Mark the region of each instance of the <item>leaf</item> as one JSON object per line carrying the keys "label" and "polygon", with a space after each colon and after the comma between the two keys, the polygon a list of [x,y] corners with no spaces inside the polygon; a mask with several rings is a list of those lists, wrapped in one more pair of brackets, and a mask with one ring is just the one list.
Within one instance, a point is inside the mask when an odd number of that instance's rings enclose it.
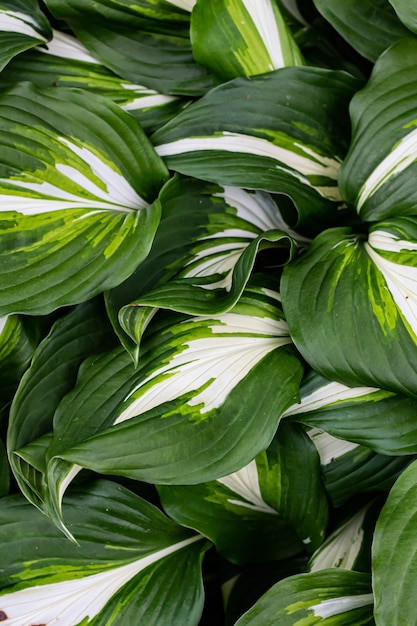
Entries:
{"label": "leaf", "polygon": [[[128,341],[122,333],[122,340],[137,363],[139,346],[143,331],[157,306],[194,315],[210,315],[228,312],[238,300],[251,274],[258,252],[270,248],[274,251],[275,265],[285,264],[294,254],[296,248],[293,237],[303,239],[286,226],[276,204],[270,195],[263,192],[248,192],[240,188],[224,187],[176,176],[164,186],[160,196],[162,211],[161,221],[151,250],[147,258],[127,281],[106,295],[107,308],[117,331],[118,323],[132,340]],[[277,280],[274,274],[272,289]],[[176,237],[171,237],[175,229]]]}
{"label": "leaf", "polygon": [[[157,151],[166,161],[169,168],[187,175],[220,184],[267,191],[287,195],[293,200],[299,213],[307,223],[313,224],[325,219],[334,219],[335,205],[340,199],[337,184],[338,169],[345,154],[349,131],[346,126],[346,107],[358,84],[353,78],[344,73],[305,67],[290,67],[249,78],[237,78],[212,90],[197,102],[191,105],[153,135],[152,139]],[[229,105],[232,101],[239,107],[239,114]]]}
{"label": "leaf", "polygon": [[417,454],[417,436],[415,418],[417,407],[415,399],[372,387],[351,387],[326,379],[311,371],[302,384],[300,390],[301,402],[290,407],[285,413],[286,419],[299,422],[325,431],[334,437],[361,444],[381,454],[390,455]]}
{"label": "leaf", "polygon": [[[44,481],[41,475],[42,463],[28,464],[27,458],[21,456],[17,451],[52,431],[54,414],[61,400],[75,385],[79,367],[86,357],[114,345],[115,338],[109,323],[105,316],[101,302],[96,300],[77,306],[56,322],[48,335],[35,350],[30,368],[26,372],[21,381],[11,407],[8,434],[8,449],[10,456],[10,462],[19,486],[26,497],[40,508],[44,508],[42,488],[38,487]],[[37,457],[44,458],[46,448],[37,444]],[[47,438],[47,446],[51,442]]]}
{"label": "leaf", "polygon": [[4,496],[9,492],[10,482],[10,470],[8,462],[7,454],[6,449],[4,445],[2,440],[0,440],[0,497]]}
{"label": "leaf", "polygon": [[285,22],[277,5],[270,0],[199,0],[194,9],[191,18],[191,38],[195,59],[225,81],[240,76],[248,76],[265,73],[282,67],[303,64],[302,55]]}
{"label": "leaf", "polygon": [[327,502],[321,479],[317,453],[308,438],[296,427],[281,424],[271,445],[247,465],[236,472],[208,483],[191,486],[160,486],[159,491],[163,507],[171,517],[181,524],[195,529],[209,538],[227,559],[237,563],[266,561],[280,559],[301,552],[305,549],[313,550],[322,542],[327,522]]}
{"label": "leaf", "polygon": [[417,463],[413,462],[403,473],[397,481],[391,491],[379,517],[376,527],[373,545],[373,581],[375,597],[375,621],[378,626],[389,624],[393,626],[402,626],[406,624],[416,624],[415,609],[412,590],[415,585],[415,553],[417,544],[415,534],[416,498],[416,479]]}
{"label": "leaf", "polygon": [[0,315],[16,312],[44,315],[59,306],[81,302],[120,282],[129,275],[148,252],[159,220],[159,204],[153,203],[168,173],[136,121],[107,99],[69,89],[39,89],[32,85],[24,84],[0,96],[0,143],[2,150],[0,161],[0,202],[2,207],[0,225],[2,273],[0,279]]}
{"label": "leaf", "polygon": [[1,615],[17,624],[47,623],[56,619],[68,624],[122,624],[131,623],[133,615],[141,617],[148,625],[170,625],[176,619],[188,624],[198,624],[202,608],[203,594],[200,568],[202,555],[209,545],[200,536],[192,534],[165,517],[158,509],[119,485],[106,481],[96,481],[90,485],[73,492],[67,499],[68,519],[80,543],[79,547],[69,542],[40,514],[18,496],[3,499],[0,511],[0,535],[3,545],[0,602]]}
{"label": "leaf", "polygon": [[120,77],[166,94],[199,97],[214,85],[214,80],[207,70],[195,62],[192,52],[189,31],[190,16],[188,11],[182,9],[172,2],[135,0],[131,2],[110,0],[104,4],[92,1],[77,0],[71,3],[58,0],[46,0],[47,7],[57,19],[65,19],[77,37],[98,60]]}
{"label": "leaf", "polygon": [[132,114],[140,123],[146,132],[153,132],[181,110],[187,103],[186,99],[162,94],[156,91],[120,78],[99,63],[77,39],[63,32],[54,30],[52,40],[46,45],[17,56],[0,75],[0,85],[3,89],[22,81],[30,81],[41,87],[74,87],[109,97],[122,108]]}
{"label": "leaf", "polygon": [[352,626],[362,626],[366,624],[373,625],[373,596],[371,590],[370,577],[363,573],[334,569],[328,569],[319,572],[296,575],[285,579],[277,583],[258,600],[253,607],[236,622],[236,626],[294,626],[301,623],[312,624],[322,624]]}
{"label": "leaf", "polygon": [[13,57],[24,51],[46,42],[52,37],[50,25],[44,14],[40,11],[37,0],[5,0],[0,3],[0,71],[8,64]]}
{"label": "leaf", "polygon": [[326,19],[361,55],[373,62],[390,46],[400,39],[411,36],[410,32],[400,21],[388,0],[346,0],[342,3],[335,3],[328,0],[314,0],[315,6]]}
{"label": "leaf", "polygon": [[417,59],[417,40],[405,39],[391,46],[376,62],[370,79],[365,87],[351,101],[352,143],[340,172],[339,184],[341,193],[346,202],[356,206],[359,216],[366,221],[373,221],[389,217],[416,214],[417,193],[415,188],[417,120],[413,102],[417,94],[417,83],[414,70]]}
{"label": "leaf", "polygon": [[399,218],[372,225],[367,242],[361,235],[355,235],[349,228],[329,229],[317,237],[306,253],[284,268],[281,285],[283,307],[294,342],[306,361],[323,376],[351,387],[365,386],[377,387],[416,398],[417,390],[415,375],[417,361],[414,282],[413,282],[417,233],[413,218]]}
{"label": "leaf", "polygon": [[408,28],[414,32],[417,32],[417,12],[415,7],[404,0],[389,0],[390,4],[392,5],[396,12],[399,18]]}

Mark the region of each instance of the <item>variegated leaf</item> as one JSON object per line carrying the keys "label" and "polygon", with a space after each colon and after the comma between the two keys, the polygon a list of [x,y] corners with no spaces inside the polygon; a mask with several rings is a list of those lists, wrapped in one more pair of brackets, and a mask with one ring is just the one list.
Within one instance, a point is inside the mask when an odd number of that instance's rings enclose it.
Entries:
{"label": "variegated leaf", "polygon": [[0,537],[3,544],[0,601],[1,620],[12,626],[59,622],[68,626],[78,626],[90,624],[120,625],[133,622],[138,619],[151,626],[171,625],[175,619],[197,626],[202,611],[203,595],[201,575],[201,559],[209,544],[201,536],[192,534],[165,517],[158,509],[119,485],[106,481],[97,481],[71,494],[67,499],[68,519],[80,545],[67,541],[51,523],[18,496],[3,498],[0,504]]}
{"label": "variegated leaf", "polygon": [[417,188],[415,184],[415,174],[417,170],[417,118],[414,103],[417,93],[417,81],[415,75],[415,66],[417,62],[417,40],[406,39],[400,41],[387,50],[376,62],[370,79],[364,88],[352,99],[351,112],[353,133],[351,146],[345,161],[340,170],[340,186],[341,194],[348,203],[355,206],[361,218],[366,221],[374,221],[382,218],[416,214],[417,198]]}
{"label": "variegated leaf", "polygon": [[314,550],[323,540],[327,523],[327,501],[321,478],[317,452],[301,429],[286,425],[280,425],[277,435],[270,446],[247,465],[233,473],[208,483],[192,486],[159,486],[159,492],[164,508],[177,522],[197,530],[209,538],[226,558],[235,562],[254,562],[281,559],[291,554]]}
{"label": "variegated leaf", "polygon": [[[158,154],[164,158],[170,168],[181,173],[220,184],[270,191],[287,195],[293,200],[299,212],[301,221],[317,229],[327,211],[327,219],[335,220],[335,205],[340,199],[337,183],[338,171],[346,150],[349,132],[347,128],[347,105],[357,86],[353,78],[343,73],[304,67],[290,67],[249,78],[237,78],[214,89],[181,113],[152,136]],[[240,108],[236,116],[236,106]]]}
{"label": "variegated leaf", "polygon": [[273,0],[199,0],[192,14],[191,21],[191,35],[194,56],[198,62],[207,67],[216,75],[226,80],[240,76],[248,76],[260,74],[284,67],[303,64],[302,56],[294,39],[282,16],[278,6]]}
{"label": "variegated leaf", "polygon": [[2,273],[0,277],[0,315],[15,312],[45,314],[60,306],[82,302],[107,288],[118,284],[132,272],[149,250],[160,216],[159,204],[154,201],[167,175],[166,169],[135,120],[108,99],[70,89],[41,89],[26,83],[0,96],[0,229]]}
{"label": "variegated leaf", "polygon": [[20,55],[10,63],[0,75],[0,88],[5,89],[20,81],[30,81],[41,87],[61,86],[79,88],[108,97],[136,118],[147,133],[151,133],[177,114],[188,103],[186,99],[162,94],[152,89],[122,79],[100,64],[77,39],[65,33],[54,30],[52,40],[45,45]]}
{"label": "variegated leaf", "polygon": [[52,37],[51,28],[45,15],[40,11],[38,2],[35,0],[17,0],[9,1],[5,0],[0,3],[0,71],[6,66],[13,57],[24,51],[46,42]]}
{"label": "variegated leaf", "polygon": [[139,0],[127,1],[109,0],[105,3],[98,3],[93,0],[77,0],[70,2],[59,0],[46,0],[46,5],[56,18],[66,20],[75,34],[93,55],[106,67],[124,79],[168,95],[200,96],[214,85],[214,79],[207,69],[195,62],[192,52],[189,32],[190,26],[190,12],[194,3],[190,0]]}
{"label": "variegated leaf", "polygon": [[373,597],[370,576],[363,573],[334,569],[327,569],[322,571],[291,576],[277,583],[258,600],[252,608],[248,611],[236,622],[236,626],[294,626],[298,624],[320,624],[332,626],[358,626],[373,625]]}

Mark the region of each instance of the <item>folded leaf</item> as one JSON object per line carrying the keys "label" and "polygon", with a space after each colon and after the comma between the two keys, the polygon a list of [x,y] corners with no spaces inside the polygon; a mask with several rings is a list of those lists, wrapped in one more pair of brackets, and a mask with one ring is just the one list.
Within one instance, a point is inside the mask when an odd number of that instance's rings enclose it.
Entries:
{"label": "folded leaf", "polygon": [[328,569],[320,572],[296,575],[285,579],[277,583],[258,600],[253,607],[236,622],[236,626],[295,626],[299,623],[348,626],[361,626],[374,624],[373,615],[373,596],[371,590],[370,576],[362,573],[335,569]]}
{"label": "folded leaf", "polygon": [[1,240],[0,315],[15,312],[45,314],[60,306],[82,302],[107,288],[119,283],[131,273],[148,252],[159,220],[159,204],[153,202],[167,176],[167,171],[136,121],[108,99],[70,89],[41,89],[29,84],[24,84],[0,96],[0,234]]}
{"label": "folded leaf", "polygon": [[67,541],[51,523],[18,496],[3,498],[0,510],[0,537],[3,544],[0,601],[0,613],[3,620],[15,624],[49,623],[57,620],[65,624],[126,624],[138,619],[151,626],[170,625],[177,619],[184,624],[197,625],[202,611],[203,594],[200,568],[202,556],[208,545],[202,538],[178,526],[150,504],[119,485],[106,481],[97,481],[71,494],[67,499],[68,518],[79,543],[78,547]]}
{"label": "folded leaf", "polygon": [[8,64],[11,59],[20,53],[36,46],[49,40],[52,35],[50,26],[44,14],[40,10],[37,0],[5,0],[0,3],[0,71]]}
{"label": "folded leaf", "polygon": [[[344,73],[305,67],[290,67],[249,78],[237,78],[212,90],[197,102],[191,105],[152,136],[157,151],[174,171],[222,185],[229,185],[252,189],[259,189],[288,195],[294,202],[303,220],[316,226],[326,212],[334,219],[335,205],[340,199],[337,184],[339,166],[345,154],[349,132],[347,125],[347,105],[358,84],[353,78]],[[239,115],[231,104],[231,102],[239,103]]]}
{"label": "folded leaf", "polygon": [[208,68],[216,75],[226,80],[240,76],[250,76],[293,65],[302,65],[303,61],[301,53],[286,24],[276,3],[270,0],[199,0],[191,16],[191,37],[194,55],[197,61]]}
{"label": "folded leaf", "polygon": [[406,39],[400,41],[387,50],[376,62],[370,79],[364,88],[352,100],[351,106],[352,128],[352,143],[347,156],[340,170],[340,190],[343,197],[348,203],[355,206],[361,218],[366,221],[374,221],[382,218],[416,214],[417,198],[417,189],[415,183],[415,175],[417,171],[417,122],[414,102],[417,95],[417,81],[415,75],[415,67],[417,60],[417,40]]}

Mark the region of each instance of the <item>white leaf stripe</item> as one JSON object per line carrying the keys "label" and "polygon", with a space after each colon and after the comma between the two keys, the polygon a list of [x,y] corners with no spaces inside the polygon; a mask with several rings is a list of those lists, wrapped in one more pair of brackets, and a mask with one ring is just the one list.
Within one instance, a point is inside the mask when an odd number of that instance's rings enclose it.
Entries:
{"label": "white leaf stripe", "polygon": [[313,611],[314,616],[324,619],[349,612],[369,605],[373,605],[374,601],[374,597],[373,594],[360,594],[362,595],[349,596],[334,598],[322,601],[318,604],[309,607],[309,610]]}
{"label": "white leaf stripe", "polygon": [[120,589],[131,579],[149,566],[183,548],[202,539],[201,535],[196,535],[187,539],[167,547],[147,556],[122,566],[81,578],[26,588],[0,596],[0,611],[7,615],[7,626],[28,626],[32,624],[50,624],[59,623],[66,626],[76,626],[84,619],[88,617],[90,621],[97,616],[114,594]]}
{"label": "white leaf stripe", "polygon": [[43,53],[70,60],[91,63],[96,65],[100,65],[100,62],[92,56],[85,46],[77,39],[65,33],[53,29],[53,38],[46,45],[37,47],[36,50]]}
{"label": "white leaf stripe", "polygon": [[369,387],[356,387],[352,388],[336,382],[332,381],[318,388],[306,396],[302,398],[301,402],[293,405],[285,411],[284,416],[290,416],[318,410],[327,407],[366,396],[381,391],[377,388]]}
{"label": "white leaf stripe", "polygon": [[359,444],[354,443],[334,437],[331,435],[319,429],[313,428],[309,428],[307,433],[315,445],[319,454],[321,465],[328,465],[349,452],[359,447]]}
{"label": "white leaf stripe", "polygon": [[[166,402],[174,400],[185,394],[196,394],[186,402],[188,406],[201,415],[221,406],[230,392],[250,371],[263,357],[276,348],[291,343],[286,323],[282,321],[227,313],[214,319],[205,317],[192,319],[193,323],[197,323],[197,338],[185,339],[174,356],[141,382],[125,401],[125,407],[115,421],[116,424],[141,414]],[[203,323],[205,323],[210,336],[201,337]]]}
{"label": "white leaf stripe", "polygon": [[261,191],[251,192],[235,187],[225,186],[223,192],[214,193],[214,197],[223,198],[226,204],[236,209],[237,215],[239,218],[243,219],[257,227],[261,232],[271,229],[282,228],[284,223],[276,205],[269,194]]}
{"label": "white leaf stripe", "polygon": [[417,158],[417,128],[404,137],[393,147],[391,151],[377,166],[362,186],[357,197],[357,210],[359,212],[366,201],[383,185],[389,182],[395,176],[411,165]]}
{"label": "white leaf stripe", "polygon": [[285,63],[276,18],[270,0],[242,0],[243,5],[249,14],[253,23],[259,34],[268,52],[271,61],[270,70],[278,69],[285,66]]}
{"label": "white leaf stripe", "polygon": [[7,321],[9,317],[10,316],[0,316],[0,336],[3,331],[6,325]]}
{"label": "white leaf stripe", "polygon": [[0,9],[0,32],[11,32],[21,34],[39,40],[47,42],[47,39],[36,30],[37,24],[35,20],[28,15],[17,11],[13,11],[4,9]]}
{"label": "white leaf stripe", "polygon": [[195,5],[197,1],[198,0],[166,0],[166,2],[167,2],[187,11],[191,12]]}
{"label": "white leaf stripe", "polygon": [[410,265],[403,265],[387,259],[380,255],[375,248],[391,252],[396,251],[400,253],[403,250],[415,251],[417,247],[415,242],[409,242],[400,240],[389,233],[381,230],[377,230],[370,233],[368,241],[365,245],[365,249],[370,257],[384,277],[392,297],[408,324],[412,332],[417,340],[417,268]]}
{"label": "white leaf stripe", "polygon": [[263,513],[273,514],[277,515],[277,511],[268,505],[263,499],[260,488],[258,471],[256,461],[254,460],[238,471],[226,476],[217,479],[217,481],[242,498],[238,500],[233,498],[228,499],[229,503]]}

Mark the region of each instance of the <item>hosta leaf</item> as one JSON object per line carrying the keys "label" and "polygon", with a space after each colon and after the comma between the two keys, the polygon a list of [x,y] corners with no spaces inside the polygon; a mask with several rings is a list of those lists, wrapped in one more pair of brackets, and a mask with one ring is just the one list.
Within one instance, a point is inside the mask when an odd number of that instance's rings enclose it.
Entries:
{"label": "hosta leaf", "polygon": [[199,0],[191,16],[191,37],[194,55],[197,61],[211,70],[214,74],[226,80],[240,76],[247,76],[259,74],[283,67],[303,64],[302,55],[286,24],[276,3],[270,0]]}
{"label": "hosta leaf", "polygon": [[47,19],[41,11],[36,0],[4,0],[0,2],[0,72],[7,64],[11,59],[20,53],[47,41],[51,38],[51,29]]}
{"label": "hosta leaf", "polygon": [[[68,396],[63,402],[72,409],[69,414],[63,407],[55,417],[54,440],[49,453],[50,459],[48,470],[51,499],[58,501],[77,467],[86,467],[102,473],[118,474],[153,483],[166,484],[193,484],[208,481],[235,471],[247,463],[271,442],[282,413],[297,397],[302,367],[294,351],[275,294],[252,287],[230,313],[218,316],[194,318],[168,314],[155,318],[143,343],[142,356],[136,371],[123,360],[113,357],[97,363],[91,361],[84,377],[80,376],[72,397]],[[90,398],[99,386],[101,398],[109,398],[96,413],[91,411]],[[119,369],[121,378],[115,380],[115,374]],[[108,368],[113,362],[114,371]],[[268,369],[268,378],[263,374]]]}
{"label": "hosta leaf", "polygon": [[416,616],[412,590],[415,585],[415,577],[416,527],[415,523],[416,513],[416,483],[417,462],[415,461],[399,478],[392,489],[384,506],[376,526],[373,547],[373,581],[375,597],[375,619],[378,626],[389,624],[393,626],[399,626],[416,623]]}
{"label": "hosta leaf", "polygon": [[353,132],[352,143],[345,161],[340,171],[340,186],[341,194],[348,203],[355,205],[361,218],[367,221],[372,221],[387,217],[403,215],[416,215],[417,191],[414,181],[417,168],[416,159],[417,121],[414,103],[417,95],[417,82],[415,76],[415,66],[417,62],[417,40],[407,39],[395,44],[380,57],[375,65],[370,79],[365,88],[354,97],[351,104],[351,112]]}
{"label": "hosta leaf", "polygon": [[[345,154],[348,132],[346,114],[346,106],[358,84],[353,78],[344,73],[305,67],[290,67],[249,78],[237,78],[212,90],[197,102],[191,105],[152,136],[157,151],[166,161],[170,168],[181,173],[220,184],[263,190],[289,195],[296,205],[302,219],[317,227],[317,221],[330,211],[334,220],[334,203],[340,199],[337,184],[338,169]],[[231,106],[231,102],[239,103],[239,113]]]}
{"label": "hosta leaf", "polygon": [[79,88],[109,97],[136,118],[147,132],[152,132],[164,124],[184,107],[188,100],[172,96],[168,96],[118,77],[98,62],[77,39],[65,33],[55,30],[51,41],[46,45],[18,56],[0,75],[0,85],[2,89],[21,81],[30,81],[41,87],[61,86]]}
{"label": "hosta leaf", "polygon": [[249,464],[234,473],[211,482],[193,486],[160,486],[159,491],[164,508],[172,518],[183,525],[192,527],[211,539],[219,551],[230,560],[238,562],[252,562],[280,559],[301,551],[306,547],[313,550],[322,542],[327,522],[327,502],[321,479],[317,453],[309,440],[299,429],[281,425],[277,436],[267,450],[259,455]]}
{"label": "hosta leaf", "polygon": [[362,444],[379,453],[389,455],[417,454],[417,427],[415,419],[417,408],[416,399],[371,387],[351,387],[326,379],[312,371],[304,380],[300,389],[301,402],[288,409],[285,413],[287,420],[298,421],[313,427],[324,430],[335,437]]}
{"label": "hosta leaf", "polygon": [[372,225],[367,242],[347,228],[330,229],[318,236],[306,253],[284,268],[281,288],[284,311],[295,343],[307,362],[323,376],[352,387],[363,386],[377,387],[416,397],[417,393],[415,370],[417,366],[415,267],[417,260],[416,251],[417,231],[414,218],[398,218]]}
{"label": "hosta leaf", "polygon": [[107,481],[98,481],[76,491],[67,498],[68,519],[79,542],[78,546],[69,542],[40,514],[18,496],[4,498],[0,504],[0,536],[3,543],[0,602],[0,612],[3,620],[11,624],[47,623],[58,620],[69,626],[92,624],[98,626],[133,623],[134,616],[149,625],[171,625],[177,618],[180,623],[198,624],[202,608],[203,594],[200,568],[202,555],[209,545],[202,538],[178,526],[166,517],[156,508],[123,487]]}
{"label": "hosta leaf", "polygon": [[[192,53],[189,31],[190,13],[176,3],[160,0],[156,2],[139,0],[125,1],[110,0],[104,4],[92,0],[69,2],[58,0],[47,0],[46,4],[55,17],[66,20],[76,35],[94,56],[120,77],[166,94],[200,96],[213,86],[214,80],[207,70],[195,62]],[[184,8],[188,7],[191,2],[186,2]]]}
{"label": "hosta leaf", "polygon": [[[160,195],[162,217],[152,248],[147,258],[127,281],[107,294],[107,305],[117,329],[117,317],[123,329],[133,340],[133,347],[123,338],[124,343],[131,351],[136,361],[141,337],[150,316],[154,314],[154,307],[161,307],[196,315],[210,315],[226,312],[237,302],[250,276],[258,252],[270,248],[274,250],[275,265],[284,264],[294,255],[296,246],[293,237],[306,241],[287,227],[276,204],[270,195],[264,192],[250,192],[237,188],[219,186],[176,176],[167,183]],[[175,229],[176,237],[171,236]]]}
{"label": "hosta leaf", "polygon": [[[40,445],[39,439],[52,430],[54,414],[61,400],[75,385],[79,367],[86,357],[114,345],[115,338],[100,301],[92,301],[78,306],[56,322],[48,335],[35,350],[30,368],[26,372],[21,381],[11,407],[8,434],[8,447],[11,465],[18,483],[26,497],[43,509],[42,479],[42,464],[38,461],[28,464],[27,453],[22,456],[14,453],[32,442],[36,442],[36,460],[44,458],[46,449],[44,445]],[[51,442],[47,438],[46,447]],[[31,457],[35,451],[31,450]]]}
{"label": "hosta leaf", "polygon": [[390,4],[392,5],[399,17],[402,22],[410,29],[415,32],[417,32],[417,11],[414,5],[409,3],[405,0],[389,0]]}
{"label": "hosta leaf", "polygon": [[7,455],[6,449],[4,445],[2,440],[0,440],[0,498],[8,493],[10,484],[10,470]]}
{"label": "hosta leaf", "polygon": [[411,36],[411,32],[401,23],[388,0],[346,0],[342,3],[336,3],[329,0],[314,0],[314,4],[320,12],[345,39],[364,57],[374,62],[388,47],[400,39]]}
{"label": "hosta leaf", "polygon": [[83,301],[104,290],[119,283],[131,273],[148,252],[159,220],[159,204],[153,202],[167,176],[167,171],[136,121],[109,100],[70,89],[39,89],[33,85],[24,84],[0,96],[0,144],[2,148],[0,160],[0,233],[1,241],[0,314],[15,312],[45,314],[57,307]]}
{"label": "hosta leaf", "polygon": [[376,453],[364,446],[336,438],[323,431],[312,428],[308,432],[319,452],[322,468],[324,483],[332,504],[337,507],[343,504],[353,496],[363,492],[380,491],[388,491],[399,475],[410,462],[410,457],[394,457],[381,455]]}
{"label": "hosta leaf", "polygon": [[348,626],[361,626],[374,624],[373,615],[373,596],[371,590],[370,576],[363,573],[334,569],[328,569],[323,571],[292,576],[277,583],[258,600],[253,607],[236,622],[236,626],[290,626],[322,624]]}
{"label": "hosta leaf", "polygon": [[375,500],[370,502],[344,520],[332,532],[314,553],[309,561],[308,570],[314,572],[331,568],[339,568],[347,570],[370,572],[371,566],[371,547],[375,525],[381,506],[380,502]]}

